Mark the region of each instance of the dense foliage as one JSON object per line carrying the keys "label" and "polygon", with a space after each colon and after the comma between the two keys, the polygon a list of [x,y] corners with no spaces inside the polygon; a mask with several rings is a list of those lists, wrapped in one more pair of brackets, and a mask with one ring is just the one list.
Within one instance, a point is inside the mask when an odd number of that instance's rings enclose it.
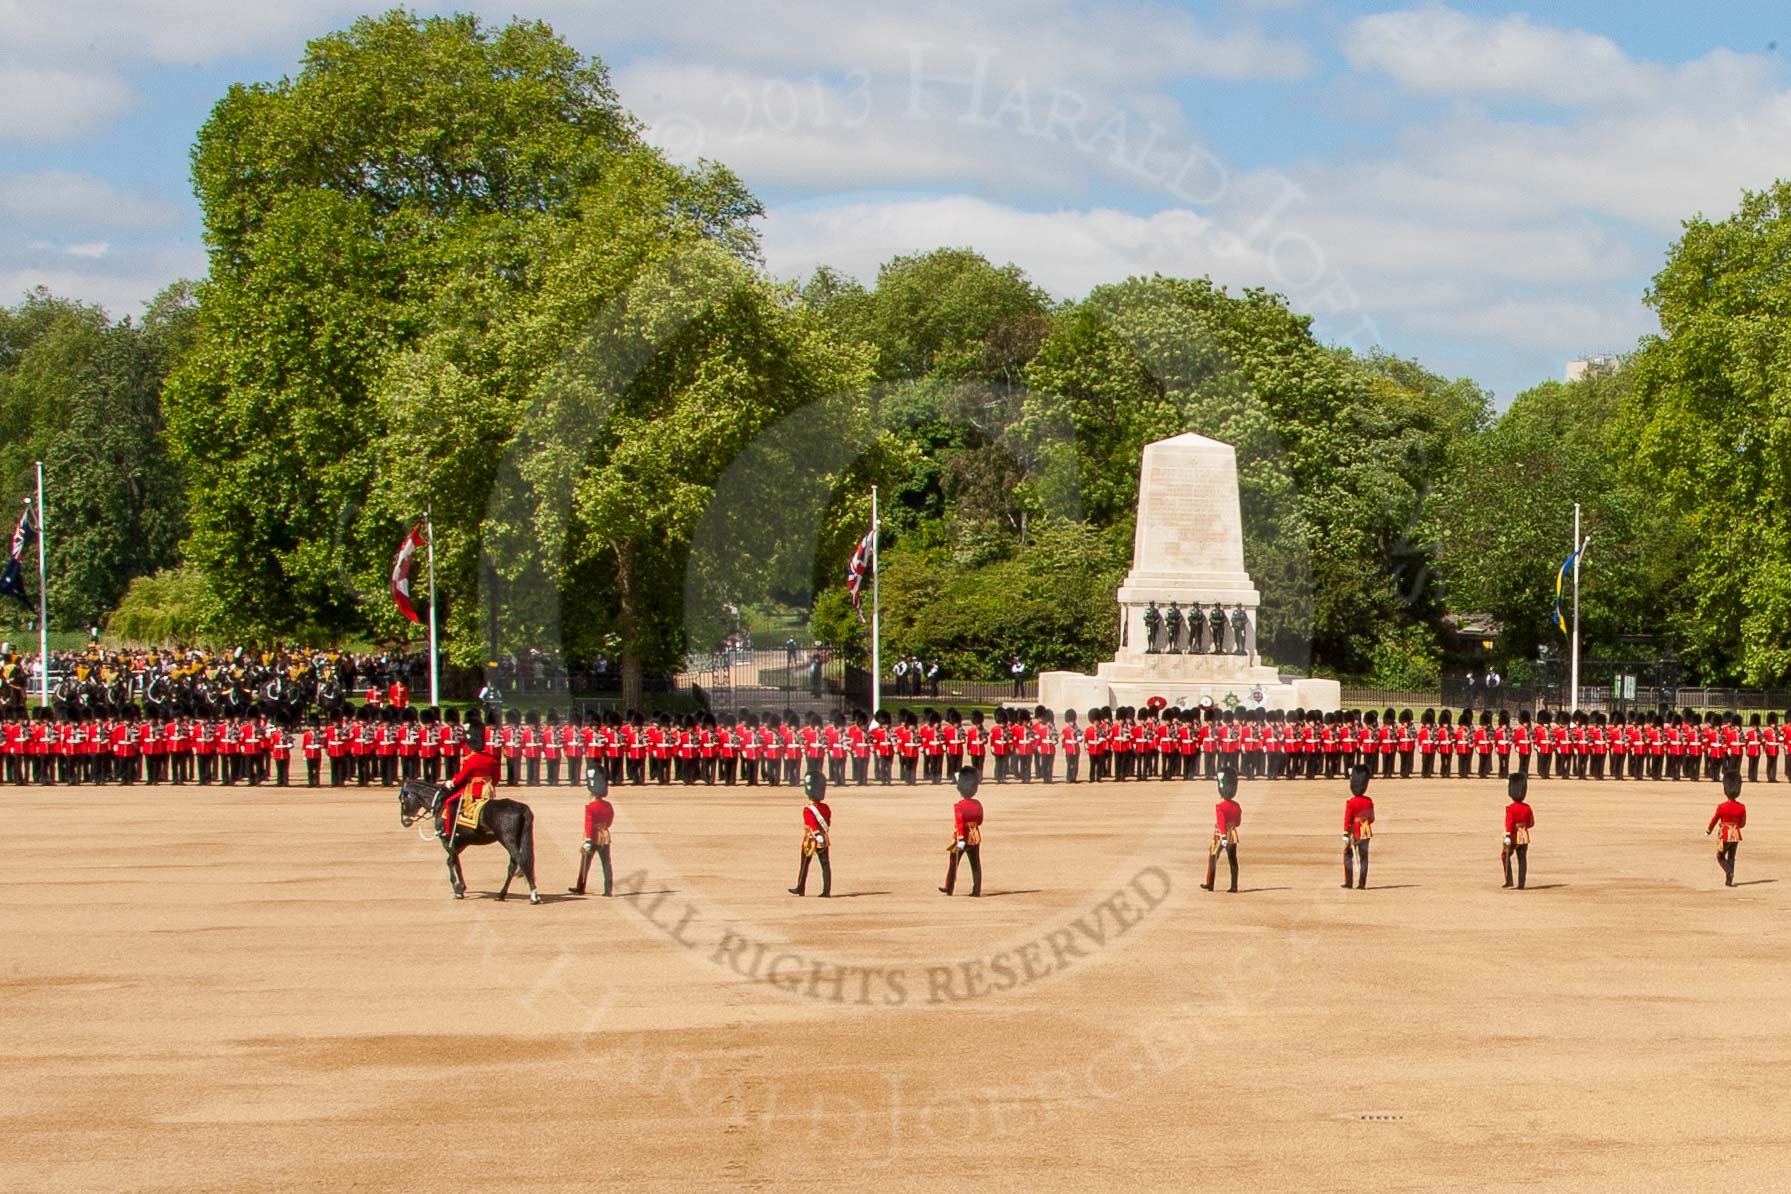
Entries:
{"label": "dense foliage", "polygon": [[[0,309],[0,472],[17,496],[33,492],[36,460],[45,464],[48,600],[53,624],[83,627],[99,621],[120,600],[131,580],[177,563],[185,530],[185,479],[165,444],[162,386],[190,343],[195,314],[189,287],[175,285],[156,299],[140,322],[109,323],[102,311],[35,292],[12,310]],[[0,615],[16,621],[30,615],[10,601]],[[26,562],[30,591],[36,597],[35,558]],[[8,508],[5,517],[16,521],[18,508]]]}

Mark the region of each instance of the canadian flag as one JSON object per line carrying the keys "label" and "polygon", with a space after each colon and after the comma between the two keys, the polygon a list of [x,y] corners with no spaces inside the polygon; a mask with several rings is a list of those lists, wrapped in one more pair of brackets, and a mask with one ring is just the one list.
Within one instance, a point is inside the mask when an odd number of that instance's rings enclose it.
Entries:
{"label": "canadian flag", "polygon": [[391,593],[399,612],[414,623],[421,621],[413,602],[410,589],[412,564],[416,551],[427,543],[426,523],[418,523],[401,543],[394,560],[391,576]]}

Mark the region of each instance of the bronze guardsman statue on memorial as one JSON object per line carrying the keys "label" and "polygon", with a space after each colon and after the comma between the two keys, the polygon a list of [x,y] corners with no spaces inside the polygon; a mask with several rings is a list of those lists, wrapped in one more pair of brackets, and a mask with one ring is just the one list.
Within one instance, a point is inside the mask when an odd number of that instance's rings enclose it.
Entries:
{"label": "bronze guardsman statue on memorial", "polygon": [[1147,654],[1155,654],[1159,651],[1157,640],[1162,618],[1154,600],[1149,602],[1142,616],[1146,641],[1145,650]]}
{"label": "bronze guardsman statue on memorial", "polygon": [[1167,643],[1166,652],[1173,655],[1181,653],[1180,639],[1184,624],[1184,617],[1178,601],[1171,600],[1168,611],[1164,614],[1164,624],[1167,635]]}
{"label": "bronze guardsman statue on memorial", "polygon": [[1210,633],[1210,642],[1209,653],[1214,654],[1224,654],[1223,646],[1226,617],[1223,607],[1219,602],[1215,602],[1207,617]]}

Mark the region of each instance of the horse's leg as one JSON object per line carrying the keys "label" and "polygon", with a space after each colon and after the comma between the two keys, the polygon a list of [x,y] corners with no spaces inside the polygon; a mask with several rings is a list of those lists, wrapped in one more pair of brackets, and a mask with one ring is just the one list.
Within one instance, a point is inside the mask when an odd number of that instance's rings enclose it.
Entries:
{"label": "horse's leg", "polygon": [[510,856],[512,872],[521,874],[528,883],[531,904],[540,904],[541,899],[536,882],[533,847],[533,812],[525,806],[513,827],[514,831],[508,838],[498,829],[497,835]]}
{"label": "horse's leg", "polygon": [[445,850],[451,889],[456,899],[463,899],[465,895],[465,885],[458,858],[460,848],[456,846]]}
{"label": "horse's leg", "polygon": [[507,897],[508,889],[518,869],[514,855],[511,855],[508,860],[505,879],[497,896],[498,901],[503,902]]}

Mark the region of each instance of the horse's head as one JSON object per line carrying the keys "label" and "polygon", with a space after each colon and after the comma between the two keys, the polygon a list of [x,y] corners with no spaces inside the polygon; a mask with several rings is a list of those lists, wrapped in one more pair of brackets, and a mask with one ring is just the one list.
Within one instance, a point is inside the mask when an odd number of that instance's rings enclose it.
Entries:
{"label": "horse's head", "polygon": [[401,825],[407,828],[417,821],[435,814],[441,789],[424,781],[408,778],[400,783],[398,793]]}

